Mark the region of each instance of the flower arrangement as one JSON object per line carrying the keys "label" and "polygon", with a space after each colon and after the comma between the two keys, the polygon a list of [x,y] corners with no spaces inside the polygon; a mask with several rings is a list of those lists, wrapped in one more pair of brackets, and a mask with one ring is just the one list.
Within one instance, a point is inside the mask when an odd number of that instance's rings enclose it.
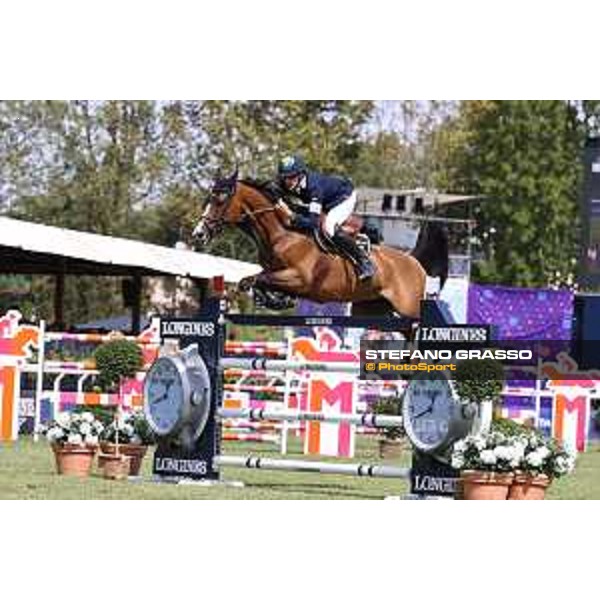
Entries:
{"label": "flower arrangement", "polygon": [[75,413],[63,412],[58,414],[55,420],[41,427],[41,431],[52,444],[63,445],[90,446],[97,445],[104,428],[101,422],[90,412],[85,412]]}
{"label": "flower arrangement", "polygon": [[462,470],[483,471],[505,473],[513,472],[519,465],[523,457],[525,444],[517,438],[513,438],[499,431],[490,431],[477,435],[469,436],[457,442],[454,446],[451,458],[451,463],[454,468]]}
{"label": "flower arrangement", "polygon": [[513,436],[502,431],[493,430],[487,433],[468,437],[456,443],[453,450],[451,460],[453,467],[462,470],[497,472],[520,472],[530,476],[545,475],[552,480],[570,473],[574,469],[575,461],[574,455],[560,445],[556,440],[545,437],[533,430],[523,431]]}
{"label": "flower arrangement", "polygon": [[118,414],[108,426],[104,430],[101,437],[102,441],[113,443],[117,443],[117,432],[119,444],[133,444],[150,445],[155,442],[153,433],[143,413],[139,411],[126,414]]}
{"label": "flower arrangement", "polygon": [[519,465],[518,470],[529,475],[545,475],[551,479],[558,478],[568,474],[573,471],[575,464],[575,455],[566,449],[554,439],[546,438],[536,432],[532,431],[528,436],[521,438],[524,445],[524,451],[522,459]]}

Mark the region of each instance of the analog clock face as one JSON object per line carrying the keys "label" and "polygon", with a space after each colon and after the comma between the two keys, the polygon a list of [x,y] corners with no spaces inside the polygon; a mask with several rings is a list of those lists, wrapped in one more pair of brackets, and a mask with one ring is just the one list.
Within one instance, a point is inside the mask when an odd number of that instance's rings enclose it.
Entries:
{"label": "analog clock face", "polygon": [[418,449],[426,451],[438,448],[446,441],[453,416],[454,406],[454,401],[450,384],[445,378],[434,379],[415,379],[410,383],[406,393],[403,408],[403,413],[406,432],[412,442]]}
{"label": "analog clock face", "polygon": [[175,360],[165,357],[161,357],[156,361],[147,375],[145,387],[145,407],[147,416],[153,430],[160,435],[165,435],[172,431],[179,420],[185,395],[181,373]]}

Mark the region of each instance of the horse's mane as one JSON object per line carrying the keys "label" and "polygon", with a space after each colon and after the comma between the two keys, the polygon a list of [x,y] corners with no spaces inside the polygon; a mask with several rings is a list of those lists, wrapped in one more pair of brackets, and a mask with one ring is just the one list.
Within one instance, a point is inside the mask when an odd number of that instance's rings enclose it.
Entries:
{"label": "horse's mane", "polygon": [[240,179],[239,182],[248,186],[259,192],[267,198],[271,202],[276,205],[282,198],[291,210],[297,213],[306,213],[307,207],[292,196],[288,194],[280,187],[276,181],[272,180],[258,180],[249,178],[247,179]]}
{"label": "horse's mane", "polygon": [[275,181],[271,180],[259,180],[251,178],[246,178],[244,179],[240,179],[239,182],[252,188],[267,197],[271,202],[276,203],[282,197],[282,193]]}

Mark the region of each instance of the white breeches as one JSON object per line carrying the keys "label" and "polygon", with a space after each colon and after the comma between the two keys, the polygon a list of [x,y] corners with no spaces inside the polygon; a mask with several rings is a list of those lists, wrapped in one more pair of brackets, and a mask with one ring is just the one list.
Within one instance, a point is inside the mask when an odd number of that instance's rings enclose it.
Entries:
{"label": "white breeches", "polygon": [[337,227],[349,218],[353,212],[357,201],[356,192],[353,192],[348,198],[332,209],[326,214],[324,221],[324,229],[329,236],[333,236]]}

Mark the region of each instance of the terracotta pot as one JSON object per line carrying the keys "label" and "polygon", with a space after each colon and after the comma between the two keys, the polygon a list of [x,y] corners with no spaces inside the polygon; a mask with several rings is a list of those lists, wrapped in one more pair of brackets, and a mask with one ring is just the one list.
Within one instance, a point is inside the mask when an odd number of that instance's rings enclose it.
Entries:
{"label": "terracotta pot", "polygon": [[401,439],[384,439],[386,438],[378,440],[379,454],[379,458],[384,459],[396,459],[401,457],[407,449],[408,445],[406,441]]}
{"label": "terracotta pot", "polygon": [[462,495],[465,500],[506,500],[508,496],[510,486],[514,478],[514,473],[502,473],[479,471],[463,471],[461,474],[461,485]]}
{"label": "terracotta pot", "polygon": [[509,500],[543,500],[547,489],[551,483],[551,479],[545,475],[530,475],[523,473],[517,473],[511,486],[508,497]]}
{"label": "terracotta pot", "polygon": [[88,477],[90,473],[94,457],[97,450],[97,446],[82,446],[70,444],[62,444],[64,445],[53,444],[52,447],[55,457],[57,473],[61,475],[72,475],[80,477]]}
{"label": "terracotta pot", "polygon": [[129,476],[129,472],[131,463],[131,457],[121,454],[105,454],[103,458],[103,476],[108,479],[121,480],[125,479]]}
{"label": "terracotta pot", "polygon": [[[131,457],[129,475],[134,476],[138,476],[140,471],[142,462],[148,448],[147,446],[139,444],[119,444],[119,453]],[[98,467],[102,470],[106,454],[107,455],[111,455],[116,453],[116,444],[108,442],[102,442],[100,446],[102,453],[98,458]]]}

